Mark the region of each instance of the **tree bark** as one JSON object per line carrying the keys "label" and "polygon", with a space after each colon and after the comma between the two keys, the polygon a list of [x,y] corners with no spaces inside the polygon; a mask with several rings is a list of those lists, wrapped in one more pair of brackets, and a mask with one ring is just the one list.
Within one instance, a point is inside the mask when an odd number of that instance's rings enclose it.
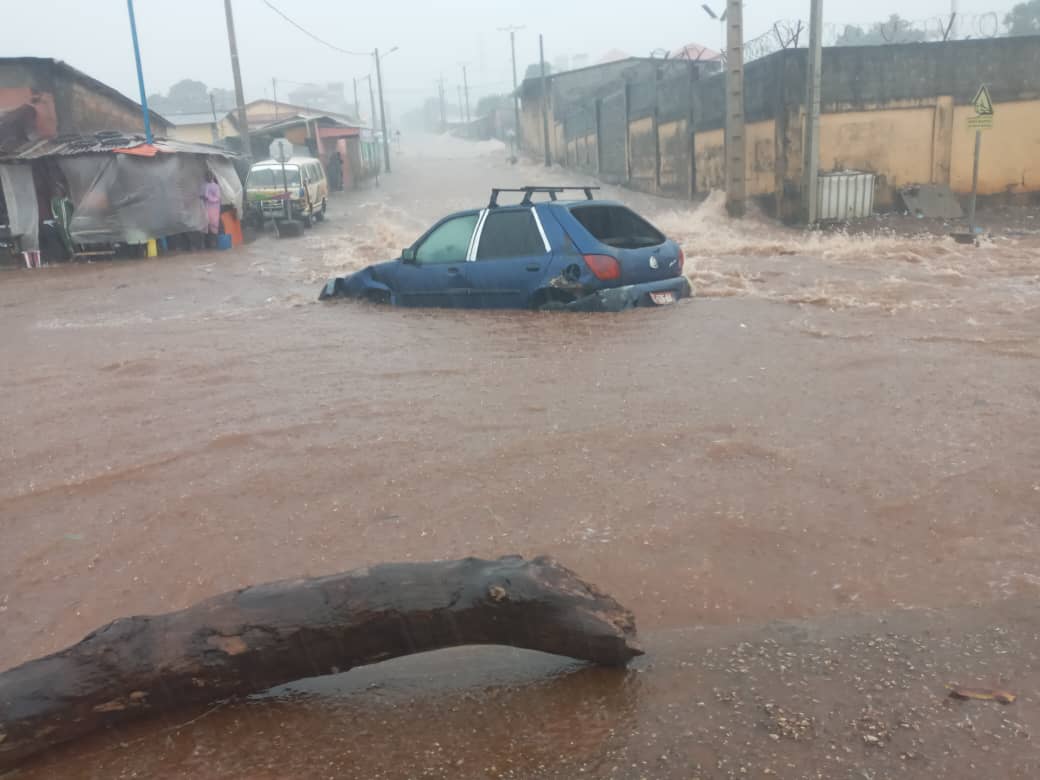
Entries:
{"label": "tree bark", "polygon": [[320,578],[279,581],[222,594],[178,612],[119,619],[93,632],[73,647],[0,673],[0,771],[55,744],[153,713],[245,695],[302,678],[331,674],[403,655],[468,644],[496,644],[536,650],[607,665],[622,665],[643,652],[636,643],[634,617],[614,600],[551,559],[511,556],[491,561],[472,558],[444,562],[387,564]]}

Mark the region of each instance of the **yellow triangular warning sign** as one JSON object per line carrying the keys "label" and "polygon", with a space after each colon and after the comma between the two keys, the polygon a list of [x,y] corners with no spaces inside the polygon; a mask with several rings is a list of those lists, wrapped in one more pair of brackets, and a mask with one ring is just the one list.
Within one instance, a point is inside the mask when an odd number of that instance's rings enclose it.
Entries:
{"label": "yellow triangular warning sign", "polygon": [[994,112],[991,98],[987,87],[983,84],[979,89],[972,101],[977,116],[992,116]]}

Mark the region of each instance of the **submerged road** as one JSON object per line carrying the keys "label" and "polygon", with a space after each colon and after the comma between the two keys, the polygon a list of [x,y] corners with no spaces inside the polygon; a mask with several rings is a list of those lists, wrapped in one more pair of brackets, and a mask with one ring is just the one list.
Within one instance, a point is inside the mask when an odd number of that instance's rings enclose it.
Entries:
{"label": "submerged road", "polygon": [[[402,148],[391,178],[332,201],[329,221],[296,240],[263,237],[243,250],[0,273],[0,573],[0,668],[57,650],[117,616],[175,610],[221,591],[277,578],[324,574],[382,561],[548,553],[633,609],[650,654],[629,674],[585,669],[508,650],[462,650],[360,671],[226,707],[182,728],[178,718],[55,751],[21,777],[172,777],[618,777],[1036,777],[1039,685],[1036,602],[1040,580],[1040,234],[1017,230],[974,249],[935,236],[806,234],[756,218],[731,223],[715,197],[696,207],[609,188],[683,243],[697,298],[668,309],[601,315],[401,310],[315,299],[326,277],[394,256],[443,212],[483,204],[491,187],[585,179],[527,164],[509,166],[500,148],[438,139]],[[1027,687],[1014,705],[948,703],[943,685],[978,681]],[[776,619],[800,621],[786,628],[756,628]]]}

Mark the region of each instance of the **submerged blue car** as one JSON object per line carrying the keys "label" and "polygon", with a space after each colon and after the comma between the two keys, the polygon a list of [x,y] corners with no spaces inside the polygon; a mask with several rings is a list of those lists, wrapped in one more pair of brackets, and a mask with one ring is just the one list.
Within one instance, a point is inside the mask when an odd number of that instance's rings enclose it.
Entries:
{"label": "submerged blue car", "polygon": [[[617,311],[633,307],[668,305],[692,294],[688,280],[683,275],[684,256],[681,248],[637,214],[618,202],[593,200],[593,187],[525,187],[517,189],[495,189],[486,208],[455,213],[439,221],[396,259],[368,267],[349,276],[332,279],[324,287],[319,298],[348,297],[405,306],[558,309],[582,311]],[[498,204],[503,192],[524,193],[520,203],[513,205]],[[558,196],[571,189],[585,192],[584,200],[562,200]],[[548,201],[532,202],[536,193],[550,196]]]}

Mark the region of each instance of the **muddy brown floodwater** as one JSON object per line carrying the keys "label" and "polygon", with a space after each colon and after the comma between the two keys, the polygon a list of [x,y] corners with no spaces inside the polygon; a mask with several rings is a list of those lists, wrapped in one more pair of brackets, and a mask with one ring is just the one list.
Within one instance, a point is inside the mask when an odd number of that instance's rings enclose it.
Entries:
{"label": "muddy brown floodwater", "polygon": [[[325,277],[394,255],[442,212],[482,203],[490,186],[584,178],[506,162],[495,146],[436,140],[402,148],[394,174],[375,187],[334,199],[329,221],[297,240],[261,239],[239,251],[0,273],[0,475],[0,667],[57,650],[117,616],[175,610],[218,592],[269,579],[328,573],[380,561],[548,553],[633,609],[649,654],[627,672],[591,669],[511,649],[459,649],[305,682],[207,712],[180,714],[54,751],[21,771],[23,777],[650,777],[1037,777],[1040,686],[1035,601],[1040,587],[1040,238],[1030,220],[974,249],[936,236],[804,234],[755,218],[731,223],[716,197],[694,207],[609,188],[683,242],[697,298],[672,308],[612,316],[403,310],[314,301]],[[1014,705],[946,700],[948,682],[1018,686]]]}

